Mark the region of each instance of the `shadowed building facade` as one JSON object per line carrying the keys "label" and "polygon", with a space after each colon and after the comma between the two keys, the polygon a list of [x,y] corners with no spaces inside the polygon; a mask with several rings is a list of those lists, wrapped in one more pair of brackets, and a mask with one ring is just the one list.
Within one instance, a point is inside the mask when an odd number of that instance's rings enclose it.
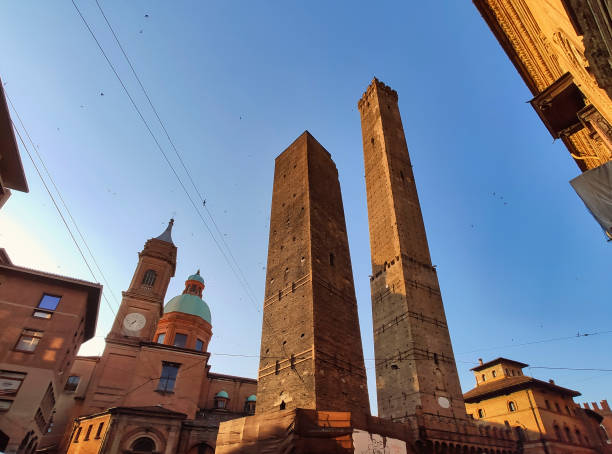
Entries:
{"label": "shadowed building facade", "polygon": [[324,410],[370,412],[364,363],[349,248],[337,169],[329,154],[308,132],[304,132],[276,159],[272,202],[258,388],[257,414],[280,409],[298,408]]}

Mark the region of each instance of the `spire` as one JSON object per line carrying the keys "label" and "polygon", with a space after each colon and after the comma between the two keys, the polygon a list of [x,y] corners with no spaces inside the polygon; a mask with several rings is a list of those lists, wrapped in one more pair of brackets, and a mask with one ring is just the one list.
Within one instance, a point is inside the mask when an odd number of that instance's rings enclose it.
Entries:
{"label": "spire", "polygon": [[171,236],[171,232],[174,222],[174,220],[175,219],[171,218],[167,227],[162,234],[155,238],[156,239],[167,242],[173,244],[172,238]]}

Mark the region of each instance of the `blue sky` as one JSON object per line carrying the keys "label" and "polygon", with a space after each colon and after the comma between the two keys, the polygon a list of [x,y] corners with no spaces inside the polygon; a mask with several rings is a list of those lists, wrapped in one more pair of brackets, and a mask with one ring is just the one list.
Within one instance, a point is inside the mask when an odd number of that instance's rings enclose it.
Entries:
{"label": "blue sky", "polygon": [[[612,332],[583,337],[575,335],[611,330],[609,279],[610,245],[567,182],[580,172],[562,144],[553,140],[527,102],[531,95],[471,2],[278,2],[155,2],[99,0],[118,35],[255,295],[250,299],[217,248],[70,2],[43,3],[30,1],[4,3],[0,17],[0,76],[108,281],[104,291],[112,306],[129,284],[139,252],[148,238],[159,235],[172,215],[176,220],[174,238],[179,249],[177,270],[166,299],[182,292],[184,278],[199,268],[207,283],[204,297],[211,307],[214,333],[210,346],[212,371],[255,377],[257,371],[274,158],[307,128],[332,155],[340,172],[371,397],[374,404],[373,348],[369,288],[370,258],[358,100],[374,75],[399,92],[399,103],[423,210],[433,260],[437,269],[464,392],[475,385],[470,371],[480,357],[486,360],[504,356],[536,366],[611,369],[608,350]],[[0,212],[0,242],[17,264],[93,280],[46,193],[27,155],[21,150],[31,193],[15,193]],[[94,0],[76,1],[184,182],[190,184],[105,24]],[[524,372],[583,392],[577,401],[607,399],[611,372],[533,369]],[[82,350],[89,354],[97,353],[112,322],[112,313],[102,301],[97,337]],[[567,337],[572,338],[526,345],[530,342]],[[227,357],[215,353],[243,354],[251,357]]]}

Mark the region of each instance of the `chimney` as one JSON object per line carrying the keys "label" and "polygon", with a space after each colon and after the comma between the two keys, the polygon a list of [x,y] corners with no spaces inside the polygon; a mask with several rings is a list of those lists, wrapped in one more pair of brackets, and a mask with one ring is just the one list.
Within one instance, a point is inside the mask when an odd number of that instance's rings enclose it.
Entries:
{"label": "chimney", "polygon": [[484,359],[480,358],[477,360],[479,361],[479,365],[481,366],[485,363],[483,363],[483,360]]}
{"label": "chimney", "polygon": [[553,379],[549,379],[549,383],[554,385],[555,383]]}
{"label": "chimney", "polygon": [[611,412],[610,406],[609,405],[607,401],[608,400],[601,400],[600,403],[601,407],[604,411]]}

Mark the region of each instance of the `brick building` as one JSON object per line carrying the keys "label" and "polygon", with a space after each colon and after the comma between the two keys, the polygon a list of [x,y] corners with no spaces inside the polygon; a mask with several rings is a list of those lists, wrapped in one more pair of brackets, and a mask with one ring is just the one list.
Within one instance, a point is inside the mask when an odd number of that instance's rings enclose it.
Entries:
{"label": "brick building", "polygon": [[92,338],[94,334],[102,289],[101,285],[63,276],[17,266],[12,264],[4,249],[0,249],[0,339],[0,452],[15,453],[31,453],[40,445],[42,438],[54,421],[56,403],[59,399],[81,343]]}
{"label": "brick building", "polygon": [[477,386],[464,394],[467,412],[476,420],[496,424],[510,428],[517,432],[523,453],[552,454],[588,454],[612,452],[612,447],[602,426],[603,417],[588,408],[583,409],[572,400],[581,393],[556,385],[553,380],[546,382],[524,375],[522,369],[529,365],[504,358],[498,358],[484,364],[481,360],[479,365],[473,368]]}
{"label": "brick building", "polygon": [[147,452],[194,454],[213,452],[219,422],[255,412],[256,380],[210,372],[208,347],[212,334],[212,321],[210,308],[202,298],[205,284],[198,271],[186,279],[184,292],[163,303],[168,285],[175,272],[177,249],[171,238],[172,221],[159,237],[148,240],[142,250],[129,289],[125,291],[112,328],[106,338],[106,346],[101,357],[77,357],[58,399],[55,426],[42,443],[47,452],[92,453]]}

